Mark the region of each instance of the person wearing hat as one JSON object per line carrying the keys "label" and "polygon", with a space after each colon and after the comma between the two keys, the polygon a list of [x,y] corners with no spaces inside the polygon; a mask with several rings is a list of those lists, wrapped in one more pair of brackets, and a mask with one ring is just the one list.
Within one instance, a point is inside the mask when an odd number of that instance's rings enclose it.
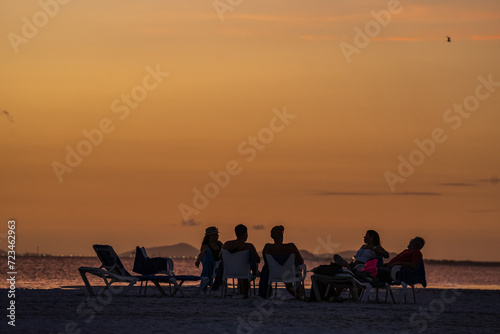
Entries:
{"label": "person wearing hat", "polygon": [[219,240],[219,233],[217,228],[213,226],[206,228],[205,235],[201,245],[200,252],[197,258],[195,264],[197,268],[204,257],[208,250],[210,250],[214,261],[221,261],[221,251],[223,244]]}

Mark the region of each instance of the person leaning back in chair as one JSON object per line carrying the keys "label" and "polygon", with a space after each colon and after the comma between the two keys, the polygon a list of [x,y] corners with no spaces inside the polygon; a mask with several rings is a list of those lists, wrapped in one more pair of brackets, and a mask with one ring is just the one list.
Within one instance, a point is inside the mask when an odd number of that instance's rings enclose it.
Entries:
{"label": "person leaning back in chair", "polygon": [[[240,224],[235,227],[236,240],[225,241],[222,248],[232,253],[247,250],[252,254],[256,264],[260,263],[260,257],[257,252],[253,244],[246,242],[248,238],[248,231],[246,225]],[[238,279],[238,284],[245,300],[249,298],[248,292],[249,294],[250,282],[246,279]]]}
{"label": "person leaning back in chair", "polygon": [[335,262],[343,267],[346,267],[352,269],[359,264],[364,264],[368,261],[376,258],[379,256],[383,256],[384,258],[388,258],[389,254],[381,245],[380,236],[376,231],[372,230],[368,230],[364,237],[364,245],[359,249],[354,257],[354,260],[349,263],[340,256],[341,255],[335,254],[333,257]]}
{"label": "person leaning back in chair", "polygon": [[399,265],[415,269],[421,260],[423,256],[421,250],[425,244],[425,240],[421,237],[414,237],[409,243],[406,250],[403,251],[397,255],[386,264],[383,265],[383,268],[387,268],[385,270],[381,268],[379,269],[377,277],[381,280],[390,283],[392,279],[390,271],[393,267]]}
{"label": "person leaning back in chair", "polygon": [[411,239],[408,245],[406,250],[403,251],[397,255],[390,261],[386,264],[384,266],[391,268],[394,266],[399,265],[406,266],[415,269],[419,263],[423,256],[422,255],[421,250],[425,244],[425,240],[421,237],[416,237]]}

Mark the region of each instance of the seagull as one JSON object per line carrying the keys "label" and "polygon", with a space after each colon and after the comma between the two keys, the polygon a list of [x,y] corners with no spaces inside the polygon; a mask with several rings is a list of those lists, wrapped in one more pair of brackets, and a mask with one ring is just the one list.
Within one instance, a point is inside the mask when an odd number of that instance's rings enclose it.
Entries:
{"label": "seagull", "polygon": [[451,42],[451,38],[449,36],[445,36],[447,37],[447,42]]}

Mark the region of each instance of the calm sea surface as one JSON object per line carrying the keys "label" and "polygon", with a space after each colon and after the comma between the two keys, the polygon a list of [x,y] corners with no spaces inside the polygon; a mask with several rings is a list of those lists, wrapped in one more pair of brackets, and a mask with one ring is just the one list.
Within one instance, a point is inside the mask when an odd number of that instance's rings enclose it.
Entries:
{"label": "calm sea surface", "polygon": [[[30,288],[43,289],[58,288],[66,286],[82,286],[83,282],[78,271],[78,267],[85,266],[98,267],[100,264],[97,258],[91,257],[16,257],[16,264],[17,273],[16,278],[16,288]],[[500,290],[500,266],[490,267],[485,266],[457,265],[426,264],[426,275],[429,288],[457,288],[480,289],[491,289]],[[194,259],[174,259],[176,274],[199,275],[202,271],[194,266]],[[7,288],[7,257],[0,257],[0,261],[6,262],[0,275],[0,288]],[[132,273],[134,258],[122,258],[123,265]],[[309,270],[320,264],[328,264],[324,262],[306,261],[306,265]],[[103,280],[92,278],[93,282],[101,284]],[[305,284],[310,286],[310,272]]]}

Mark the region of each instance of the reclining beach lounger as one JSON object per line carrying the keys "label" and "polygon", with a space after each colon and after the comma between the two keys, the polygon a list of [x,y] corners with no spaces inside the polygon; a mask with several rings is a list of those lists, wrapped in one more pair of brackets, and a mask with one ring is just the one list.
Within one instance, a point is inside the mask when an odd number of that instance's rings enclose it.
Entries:
{"label": "reclining beach lounger", "polygon": [[[136,246],[136,257],[134,263],[133,272],[143,275],[144,280],[141,280],[141,290],[144,282],[145,284],[145,294],[146,292],[148,281],[152,281],[156,280],[160,282],[166,281],[169,285],[169,289],[170,295],[175,295],[178,290],[180,294],[184,296],[184,294],[181,288],[182,284],[186,281],[199,281],[200,279],[203,281],[202,277],[190,275],[175,275],[174,270],[174,263],[171,258],[163,257],[156,257],[150,258],[147,253],[144,247],[140,247]],[[166,277],[171,277],[175,279],[176,284],[174,284],[174,280],[169,281]],[[174,291],[171,290],[172,285],[174,285]],[[156,276],[159,274],[165,274],[163,275]]]}
{"label": "reclining beach lounger", "polygon": [[[330,289],[335,288],[344,289],[348,289],[352,298],[356,301],[367,302],[368,298],[368,294],[372,287],[371,283],[360,281],[351,271],[346,269],[342,269],[341,271],[337,273],[333,276],[323,275],[314,274],[311,278],[312,284],[312,290],[315,295],[315,300],[320,301],[329,293]],[[327,285],[326,293],[322,297],[317,286],[319,282]],[[358,289],[361,289],[361,297],[358,291]]]}
{"label": "reclining beach lounger", "polygon": [[130,288],[138,282],[151,281],[156,287],[162,295],[168,295],[161,286],[160,283],[166,283],[174,285],[174,292],[169,295],[174,295],[178,291],[183,296],[185,296],[181,288],[182,282],[192,280],[200,280],[199,276],[179,275],[138,275],[140,276],[132,275],[126,270],[118,256],[112,247],[108,245],[94,245],[93,247],[101,263],[101,267],[81,267],[78,269],[81,276],[90,295],[95,296],[95,293],[92,288],[86,274],[91,274],[96,276],[102,278],[105,284],[105,289],[100,293],[104,293],[107,289],[112,294],[118,287],[111,287],[112,284],[117,282],[128,283],[124,291],[118,291],[116,292],[126,294]]}

